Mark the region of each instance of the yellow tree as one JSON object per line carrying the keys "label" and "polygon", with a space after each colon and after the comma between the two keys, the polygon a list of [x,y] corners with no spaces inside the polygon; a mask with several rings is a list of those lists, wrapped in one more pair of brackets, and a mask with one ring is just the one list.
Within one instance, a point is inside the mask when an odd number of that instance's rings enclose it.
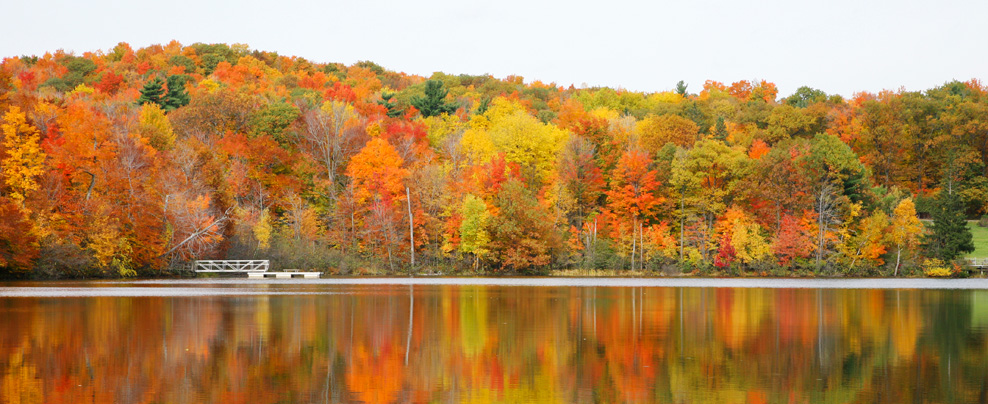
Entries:
{"label": "yellow tree", "polygon": [[558,154],[568,137],[568,133],[552,124],[545,124],[529,114],[519,102],[497,97],[492,103],[491,107],[482,115],[475,116],[470,123],[470,127],[463,135],[461,143],[465,152],[476,163],[486,163],[499,154],[503,154],[506,161],[516,163],[521,167],[526,177],[539,181],[545,180],[553,169]]}
{"label": "yellow tree", "polygon": [[164,112],[156,103],[147,103],[141,106],[139,117],[139,132],[141,136],[147,140],[149,144],[157,150],[171,150],[174,146],[176,136],[171,125]]}
{"label": "yellow tree", "polygon": [[889,222],[887,215],[882,210],[876,210],[872,215],[862,218],[857,225],[858,231],[847,238],[850,247],[847,253],[852,259],[850,266],[853,268],[855,264],[859,259],[863,261],[872,263],[874,265],[883,265],[882,255],[886,253],[886,248],[883,242],[888,228]]}
{"label": "yellow tree", "polygon": [[653,155],[667,143],[672,143],[685,148],[691,148],[699,138],[699,127],[692,120],[673,114],[667,114],[660,116],[649,116],[641,120],[635,127],[641,146],[647,151]]}
{"label": "yellow tree", "polygon": [[474,270],[478,267],[479,259],[487,253],[487,246],[490,241],[490,237],[487,231],[487,227],[490,217],[486,203],[480,198],[472,194],[467,194],[463,200],[461,208],[461,214],[463,219],[459,229],[461,238],[460,247],[460,251],[465,253],[474,255]]}
{"label": "yellow tree", "polygon": [[27,123],[25,114],[17,107],[12,107],[4,116],[2,127],[3,136],[1,152],[3,157],[0,163],[4,184],[10,188],[10,197],[19,203],[23,203],[27,193],[38,188],[38,184],[35,178],[44,172],[45,155],[39,144],[39,134],[36,128]]}
{"label": "yellow tree", "polygon": [[762,234],[760,225],[746,217],[746,220],[741,220],[735,221],[731,231],[731,241],[739,260],[745,264],[750,264],[762,259],[770,254],[770,246],[768,242]]}
{"label": "yellow tree", "polygon": [[894,210],[889,235],[896,246],[896,265],[894,275],[897,276],[897,272],[901,263],[902,251],[907,248],[912,248],[917,246],[921,232],[923,227],[916,215],[915,206],[911,198],[906,198],[901,201]]}
{"label": "yellow tree", "polygon": [[729,242],[735,257],[744,264],[750,264],[766,257],[771,253],[770,244],[762,234],[762,228],[754,221],[752,217],[737,206],[731,206],[726,212],[718,224],[718,232],[725,243]]}

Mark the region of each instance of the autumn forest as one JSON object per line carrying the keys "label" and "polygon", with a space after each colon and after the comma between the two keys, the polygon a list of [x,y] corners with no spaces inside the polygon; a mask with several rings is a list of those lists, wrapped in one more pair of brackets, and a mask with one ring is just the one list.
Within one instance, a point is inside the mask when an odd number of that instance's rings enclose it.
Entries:
{"label": "autumn forest", "polygon": [[988,213],[988,87],[974,79],[920,91],[861,92],[847,98],[804,86],[787,96],[766,80],[669,84],[670,91],[649,93],[606,88],[574,88],[509,76],[435,74],[425,77],[395,72],[367,60],[347,67],[233,45],[172,43],[135,49],[123,42],[106,51],[5,57],[0,67],[0,277],[38,278],[160,276],[183,273],[194,259],[270,259],[275,268],[305,268],[341,275],[426,273],[459,274],[544,274],[554,270],[603,270],[633,273],[751,276],[963,276],[967,270],[961,257],[974,250],[966,223]]}

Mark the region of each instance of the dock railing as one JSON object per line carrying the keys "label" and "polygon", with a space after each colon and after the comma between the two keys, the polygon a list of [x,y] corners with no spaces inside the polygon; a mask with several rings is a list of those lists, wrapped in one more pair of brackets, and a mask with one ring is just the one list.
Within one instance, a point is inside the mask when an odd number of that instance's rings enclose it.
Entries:
{"label": "dock railing", "polygon": [[194,271],[198,273],[238,273],[267,272],[270,266],[269,260],[196,260],[193,266]]}
{"label": "dock railing", "polygon": [[988,268],[988,258],[966,258],[966,260],[972,267],[979,268]]}

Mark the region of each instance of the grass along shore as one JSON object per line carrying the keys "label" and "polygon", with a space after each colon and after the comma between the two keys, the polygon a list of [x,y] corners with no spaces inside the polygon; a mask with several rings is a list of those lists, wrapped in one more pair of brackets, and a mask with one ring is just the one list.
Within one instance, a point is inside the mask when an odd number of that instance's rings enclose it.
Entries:
{"label": "grass along shore", "polygon": [[968,258],[988,258],[988,227],[980,227],[976,224],[979,222],[971,220],[973,221],[968,221],[968,227],[971,231],[973,238],[973,243],[975,247],[975,251],[965,256]]}

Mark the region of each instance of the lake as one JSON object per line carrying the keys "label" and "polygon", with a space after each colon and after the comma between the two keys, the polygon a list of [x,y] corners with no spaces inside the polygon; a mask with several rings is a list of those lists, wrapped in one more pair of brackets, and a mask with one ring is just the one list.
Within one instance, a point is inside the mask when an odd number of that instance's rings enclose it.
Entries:
{"label": "lake", "polygon": [[866,403],[947,402],[988,402],[988,280],[874,280],[466,278],[371,279],[274,280],[214,279],[155,281],[0,283],[0,403],[109,403],[475,402]]}

